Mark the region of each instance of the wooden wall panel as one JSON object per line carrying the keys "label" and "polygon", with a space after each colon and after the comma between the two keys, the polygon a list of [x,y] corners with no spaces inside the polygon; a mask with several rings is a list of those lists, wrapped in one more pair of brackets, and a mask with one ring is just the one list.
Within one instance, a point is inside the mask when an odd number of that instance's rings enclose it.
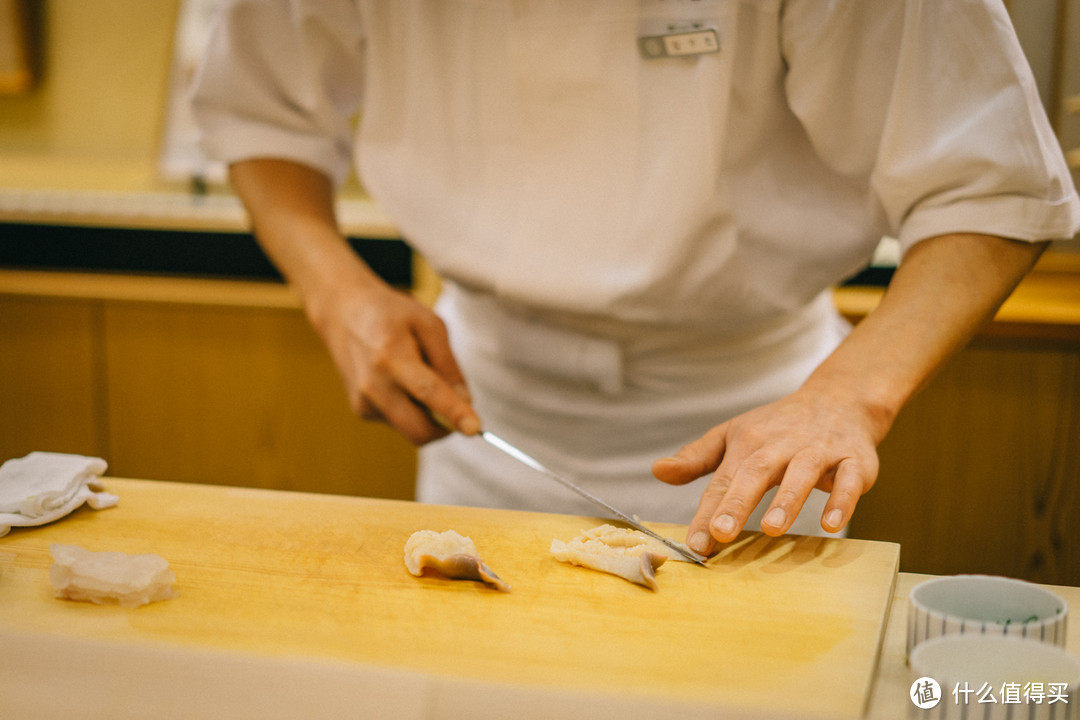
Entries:
{"label": "wooden wall panel", "polygon": [[1014,576],[1042,582],[1080,585],[1080,400],[1080,351],[1074,347],[1040,349],[1000,342],[982,341],[965,350],[904,410],[880,449],[881,470],[877,484],[861,501],[851,526],[852,536],[901,542],[901,570],[939,574],[981,572]]}
{"label": "wooden wall panel", "polygon": [[113,472],[137,477],[412,499],[416,451],[404,439],[382,425],[360,421],[350,413],[338,377],[328,356],[298,309],[246,308],[107,301],[105,311],[109,413],[112,428],[110,454],[116,459]]}
{"label": "wooden wall panel", "polygon": [[105,428],[101,414],[103,401],[96,360],[100,350],[97,340],[100,306],[91,302],[0,295],[0,461],[40,450],[98,455],[103,451],[106,439]]}

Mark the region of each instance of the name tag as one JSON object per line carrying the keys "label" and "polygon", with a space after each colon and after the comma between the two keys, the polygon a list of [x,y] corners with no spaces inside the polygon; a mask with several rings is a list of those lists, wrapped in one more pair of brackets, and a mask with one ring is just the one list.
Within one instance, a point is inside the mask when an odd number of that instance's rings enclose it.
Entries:
{"label": "name tag", "polygon": [[669,57],[687,57],[720,52],[719,35],[715,28],[703,27],[657,35],[642,36],[638,38],[639,49],[643,57],[647,59],[653,59]]}

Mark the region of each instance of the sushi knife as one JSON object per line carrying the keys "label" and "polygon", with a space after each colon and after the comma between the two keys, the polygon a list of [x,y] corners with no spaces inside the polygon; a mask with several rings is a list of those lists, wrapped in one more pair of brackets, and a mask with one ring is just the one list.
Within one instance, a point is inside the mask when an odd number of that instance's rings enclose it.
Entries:
{"label": "sushi knife", "polygon": [[665,538],[583,488],[557,474],[523,451],[492,432],[482,431],[479,436],[491,445],[536,471],[554,480],[570,490],[611,514],[623,522],[657,540],[691,562],[704,566],[706,558],[686,548],[681,547],[672,540]]}

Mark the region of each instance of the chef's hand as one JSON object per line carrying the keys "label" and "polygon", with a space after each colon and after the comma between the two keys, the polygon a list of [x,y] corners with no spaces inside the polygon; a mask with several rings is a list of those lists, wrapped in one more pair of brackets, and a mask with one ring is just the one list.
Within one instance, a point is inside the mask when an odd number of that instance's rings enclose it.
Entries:
{"label": "chef's hand", "polygon": [[480,422],[472,406],[464,377],[451,351],[445,326],[436,314],[409,295],[379,282],[369,281],[338,290],[334,298],[313,315],[313,323],[329,349],[343,381],[353,411],[365,419],[384,421],[397,429],[412,442],[419,445],[446,435],[450,427],[470,436],[480,431]]}
{"label": "chef's hand", "polygon": [[259,242],[299,294],[310,321],[328,347],[343,381],[353,410],[362,417],[382,420],[395,427],[414,443],[422,444],[449,432],[433,416],[467,435],[479,432],[480,422],[470,403],[463,376],[451,352],[444,324],[432,311],[408,295],[391,288],[356,255],[336,225],[332,182],[323,171],[291,161],[273,158],[255,158],[230,165],[230,179],[249,212]]}
{"label": "chef's hand", "polygon": [[997,309],[1045,249],[1046,243],[1032,244],[993,236],[958,233],[924,239],[908,249],[878,307],[861,322],[794,394],[720,424],[670,458],[657,461],[652,469],[657,478],[677,485],[714,472],[687,533],[690,546],[702,554],[714,551],[717,543],[733,540],[768,487],[779,485],[779,491],[763,517],[762,530],[775,536],[787,530],[812,487],[830,492],[821,521],[827,532],[845,527],[861,494],[872,486],[879,470],[876,449],[903,406]]}
{"label": "chef's hand", "polygon": [[880,421],[845,398],[806,387],[789,396],[736,417],[711,429],[701,438],[683,447],[673,457],[657,460],[652,469],[657,478],[671,484],[683,484],[712,473],[687,534],[689,547],[700,553],[710,555],[718,543],[734,540],[767,490],[780,486],[762,521],[761,528],[767,535],[781,535],[790,528],[813,487],[831,493],[820,520],[823,529],[835,533],[847,524],[861,495],[872,487],[878,473],[877,445],[887,428]]}

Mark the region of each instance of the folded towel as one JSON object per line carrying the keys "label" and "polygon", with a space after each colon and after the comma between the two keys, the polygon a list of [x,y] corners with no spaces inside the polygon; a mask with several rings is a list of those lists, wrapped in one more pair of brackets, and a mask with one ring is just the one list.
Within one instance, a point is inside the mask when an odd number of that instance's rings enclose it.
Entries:
{"label": "folded towel", "polygon": [[51,522],[66,515],[86,502],[96,510],[117,505],[118,497],[105,492],[98,476],[107,469],[104,459],[73,454],[33,452],[22,458],[9,460],[0,466],[0,537],[8,533],[12,526],[35,526]]}

